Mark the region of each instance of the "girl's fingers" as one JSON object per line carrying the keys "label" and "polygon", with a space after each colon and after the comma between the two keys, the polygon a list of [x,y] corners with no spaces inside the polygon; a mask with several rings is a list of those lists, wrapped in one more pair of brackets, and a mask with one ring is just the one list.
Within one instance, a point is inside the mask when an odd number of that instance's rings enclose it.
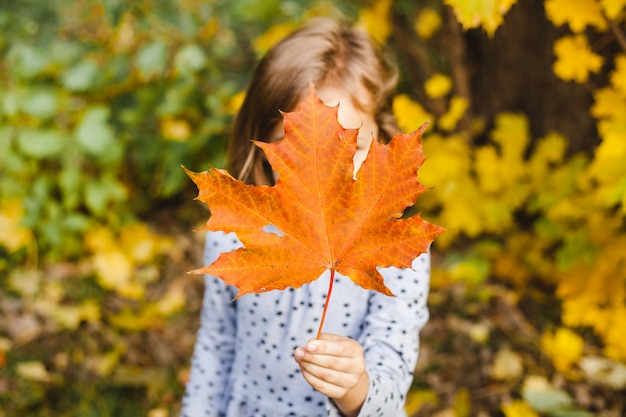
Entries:
{"label": "girl's fingers", "polygon": [[352,358],[362,356],[362,348],[360,344],[352,339],[337,335],[323,334],[320,339],[313,339],[308,342],[306,346],[306,350],[311,353],[342,357]]}
{"label": "girl's fingers", "polygon": [[299,348],[294,352],[294,356],[297,362],[301,364],[306,363],[310,363],[321,367],[340,372],[345,372],[350,373],[359,372],[364,366],[360,360],[350,357],[337,356],[333,355],[317,353],[314,349],[312,353],[308,348]]}
{"label": "girl's fingers", "polygon": [[305,379],[316,390],[332,398],[340,398],[355,385],[358,380],[352,375],[332,370],[310,363],[301,363],[300,365],[302,374]]}

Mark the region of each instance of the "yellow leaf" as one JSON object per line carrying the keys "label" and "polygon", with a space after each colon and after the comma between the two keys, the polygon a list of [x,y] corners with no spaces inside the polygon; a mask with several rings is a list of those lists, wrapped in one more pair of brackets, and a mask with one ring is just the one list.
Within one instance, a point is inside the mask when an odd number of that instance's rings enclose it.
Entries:
{"label": "yellow leaf", "polygon": [[190,124],[184,119],[165,118],[161,120],[161,135],[166,139],[176,141],[186,141],[191,135],[192,130]]}
{"label": "yellow leaf", "polygon": [[623,8],[626,7],[626,0],[600,0],[600,3],[605,12],[607,17],[614,20],[618,18]]}
{"label": "yellow leaf", "polygon": [[171,315],[176,312],[181,310],[185,306],[186,298],[182,286],[178,285],[172,285],[164,296],[159,299],[157,303],[158,309],[161,314],[166,317]]}
{"label": "yellow leaf", "polygon": [[451,99],[449,108],[448,112],[440,117],[438,121],[438,126],[443,130],[447,131],[451,131],[455,129],[459,121],[463,116],[465,112],[469,106],[469,101],[465,98],[456,96]]}
{"label": "yellow leaf", "polygon": [[123,330],[134,331],[141,331],[152,328],[159,328],[163,326],[163,320],[154,307],[147,306],[143,308],[138,312],[127,308],[123,309],[120,313],[110,316],[109,319],[113,326]]}
{"label": "yellow leaf", "polygon": [[550,332],[545,332],[541,338],[541,348],[552,361],[556,369],[560,371],[568,371],[572,365],[576,363],[582,358],[584,346],[584,341],[580,336],[568,328],[559,327],[554,334]]}
{"label": "yellow leaf", "polygon": [[9,278],[8,283],[10,287],[24,297],[32,299],[39,291],[41,283],[41,276],[40,271],[33,269],[14,268],[9,274]]}
{"label": "yellow leaf", "polygon": [[510,403],[501,406],[501,409],[506,417],[540,417],[538,413],[531,408],[528,404],[521,400],[515,400]]}
{"label": "yellow leaf", "polygon": [[529,142],[530,137],[527,117],[521,114],[503,112],[497,115],[495,122],[495,128],[491,133],[491,137],[493,141],[499,144],[502,150],[503,156],[509,162],[514,159],[521,160]]}
{"label": "yellow leaf", "polygon": [[469,417],[472,407],[471,401],[471,397],[468,389],[462,386],[457,392],[455,396],[453,405],[454,413],[456,417]]}
{"label": "yellow leaf", "polygon": [[253,42],[254,48],[258,56],[262,56],[272,47],[292,32],[299,26],[298,22],[292,21],[273,25],[263,34],[257,37]]}
{"label": "yellow leaf", "polygon": [[522,357],[515,352],[507,348],[503,348],[496,353],[491,373],[491,376],[496,380],[504,381],[509,380],[516,379],[522,376],[524,371]]}
{"label": "yellow leaf", "polygon": [[439,28],[441,25],[442,20],[440,15],[437,11],[432,8],[426,7],[419,13],[414,24],[414,29],[416,33],[420,38],[425,40],[430,38]]}
{"label": "yellow leaf", "polygon": [[197,34],[197,38],[205,42],[209,42],[218,32],[220,28],[220,23],[219,19],[215,16],[213,16],[205,22],[205,24],[198,30]]}
{"label": "yellow leaf", "polygon": [[429,156],[426,162],[420,171],[421,180],[427,187],[437,186],[430,193],[440,193],[442,198],[456,188],[451,182],[456,182],[460,179],[464,179],[469,178],[471,165],[471,148],[461,135],[452,135],[446,138],[433,134],[425,137],[423,143],[424,153]]}
{"label": "yellow leaf", "polygon": [[418,103],[410,99],[409,95],[403,94],[394,97],[393,102],[393,111],[400,129],[405,132],[413,132],[424,123],[433,119],[433,115],[429,113]]}
{"label": "yellow leaf", "polygon": [[594,92],[594,103],[590,110],[592,115],[597,118],[623,118],[626,113],[626,93],[623,93],[614,88],[609,87],[605,88],[599,89]]}
{"label": "yellow leaf", "polygon": [[23,227],[20,223],[23,217],[23,210],[22,201],[15,199],[6,199],[0,205],[0,234],[0,244],[9,250],[9,252],[13,252],[21,248],[30,244],[33,239],[31,231],[27,228]]}
{"label": "yellow leaf", "polygon": [[441,73],[437,73],[430,77],[424,84],[424,88],[428,96],[432,98],[436,98],[441,97],[447,94],[450,90],[452,86],[452,80],[447,76]]}
{"label": "yellow leaf", "polygon": [[390,12],[392,1],[390,0],[376,0],[371,7],[365,8],[360,11],[358,25],[364,28],[377,43],[384,44],[391,32]]}
{"label": "yellow leaf", "polygon": [[242,105],[244,101],[246,95],[246,91],[240,91],[231,97],[228,101],[226,108],[229,114],[235,114],[238,112]]}
{"label": "yellow leaf", "polygon": [[605,30],[607,26],[606,22],[602,14],[602,10],[599,4],[596,0],[546,0],[545,7],[547,17],[557,26],[568,24],[573,32],[580,33],[589,25],[594,26],[600,30]]}
{"label": "yellow leaf", "polygon": [[93,253],[104,252],[115,249],[118,246],[113,235],[109,228],[101,226],[89,229],[86,233],[84,239],[86,247]]}
{"label": "yellow leaf", "polygon": [[587,81],[590,72],[598,72],[601,68],[604,61],[603,57],[593,52],[588,44],[587,38],[583,35],[577,35],[575,36],[566,36],[556,41],[554,45],[554,51],[557,59],[553,66],[554,73],[562,79],[568,81],[575,81],[579,83],[583,83]]}
{"label": "yellow leaf", "polygon": [[97,253],[93,257],[93,261],[97,274],[99,283],[103,288],[110,289],[118,289],[128,285],[131,279],[133,266],[124,253],[118,250],[109,250],[111,251]]}
{"label": "yellow leaf", "polygon": [[503,22],[503,18],[510,8],[518,0],[484,0],[480,1],[464,0],[444,0],[444,3],[451,6],[458,20],[465,30],[482,26],[489,36],[493,36],[496,30]]}
{"label": "yellow leaf", "polygon": [[607,119],[603,120],[598,123],[598,130],[603,140],[599,146],[595,149],[595,157],[589,168],[589,175],[604,184],[617,184],[626,173],[626,164],[624,164],[626,157],[626,125],[626,117],[619,119]]}
{"label": "yellow leaf", "polygon": [[505,184],[502,180],[501,172],[502,170],[499,157],[494,146],[484,146],[479,148],[475,152],[475,168],[481,190],[486,193],[495,193],[501,190]]}
{"label": "yellow leaf", "polygon": [[158,237],[150,232],[146,224],[135,223],[126,226],[121,230],[120,237],[120,244],[123,251],[131,260],[140,263],[145,263],[149,262],[154,258]]}
{"label": "yellow leaf", "polygon": [[407,395],[407,399],[405,405],[405,411],[408,415],[412,415],[417,413],[421,409],[423,405],[427,404],[438,405],[440,400],[436,392],[432,390],[427,390],[421,389],[419,390],[410,390]]}
{"label": "yellow leaf", "polygon": [[25,379],[41,382],[47,382],[51,380],[50,375],[44,365],[41,361],[31,361],[29,362],[23,362],[19,363],[16,367],[16,371],[19,376]]}
{"label": "yellow leaf", "polygon": [[156,408],[150,410],[147,417],[169,417],[169,411],[165,408]]}
{"label": "yellow leaf", "polygon": [[[611,82],[613,86],[625,96],[626,96],[626,54],[619,54],[615,59],[615,68],[611,75]],[[624,117],[625,115],[624,113],[620,114]]]}

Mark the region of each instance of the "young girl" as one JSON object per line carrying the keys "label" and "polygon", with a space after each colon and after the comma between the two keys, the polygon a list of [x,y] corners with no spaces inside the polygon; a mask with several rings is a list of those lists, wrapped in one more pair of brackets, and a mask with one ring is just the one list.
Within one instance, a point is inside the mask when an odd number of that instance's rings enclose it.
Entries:
{"label": "young girl", "polygon": [[[182,417],[221,416],[231,417],[404,416],[403,408],[417,359],[420,330],[428,319],[427,300],[429,277],[429,255],[424,254],[415,259],[410,269],[387,268],[382,271],[386,284],[396,296],[392,297],[359,287],[346,277],[336,276],[323,334],[317,340],[315,336],[326,297],[328,275],[299,288],[245,295],[233,302],[237,289],[226,285],[221,279],[207,275],[202,315],[182,409]],[[318,95],[326,105],[339,105],[339,121],[344,128],[360,128],[355,160],[355,173],[366,156],[372,137],[387,143],[397,130],[391,112],[391,95],[396,82],[396,73],[365,34],[339,23],[322,20],[315,21],[289,36],[270,50],[258,65],[235,123],[229,149],[229,171],[247,183],[271,185],[276,179],[262,152],[250,140],[278,141],[284,134],[280,110],[293,111],[306,94],[310,81],[314,83]],[[241,243],[233,233],[208,232],[205,250],[205,265],[213,262],[220,254],[240,247]]]}

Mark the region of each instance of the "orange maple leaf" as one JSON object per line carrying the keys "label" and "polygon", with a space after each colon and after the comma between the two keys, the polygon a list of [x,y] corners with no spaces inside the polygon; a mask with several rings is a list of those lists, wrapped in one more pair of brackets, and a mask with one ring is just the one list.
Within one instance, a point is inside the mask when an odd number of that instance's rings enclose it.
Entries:
{"label": "orange maple leaf", "polygon": [[[198,199],[209,206],[212,213],[204,229],[215,231],[234,232],[243,244],[242,248],[221,255],[214,263],[191,272],[212,274],[239,288],[236,299],[246,294],[300,286],[315,280],[328,268],[331,272],[329,299],[335,270],[348,277],[362,287],[392,295],[377,268],[391,267],[409,268],[416,257],[425,252],[430,244],[444,229],[426,222],[417,215],[405,219],[401,217],[406,208],[413,205],[418,197],[426,188],[418,182],[417,172],[424,160],[421,144],[421,134],[427,125],[410,134],[396,134],[389,144],[380,144],[373,140],[367,157],[354,178],[353,156],[356,149],[358,129],[345,129],[338,123],[338,106],[330,107],[323,104],[311,85],[310,92],[295,112],[284,113],[285,139],[273,143],[255,142],[264,152],[279,178],[274,186],[247,185],[235,179],[224,170],[213,169],[200,173],[186,172],[199,188]],[[277,233],[266,232],[269,224],[278,229]]]}

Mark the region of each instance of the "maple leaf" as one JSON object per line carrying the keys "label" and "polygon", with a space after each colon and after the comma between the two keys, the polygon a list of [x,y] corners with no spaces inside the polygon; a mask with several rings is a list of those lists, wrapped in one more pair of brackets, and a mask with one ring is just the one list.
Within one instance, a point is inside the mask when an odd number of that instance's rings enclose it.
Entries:
{"label": "maple leaf", "polygon": [[[186,172],[199,188],[198,198],[209,206],[212,213],[204,229],[215,231],[234,232],[243,244],[243,248],[221,254],[215,263],[191,272],[215,275],[239,289],[236,299],[246,294],[300,286],[315,280],[327,269],[331,270],[330,292],[335,271],[348,277],[361,287],[392,295],[377,268],[391,267],[408,268],[418,255],[425,252],[436,236],[444,230],[423,220],[417,215],[404,219],[400,217],[406,208],[413,205],[425,188],[418,180],[417,171],[424,161],[420,138],[425,126],[410,134],[396,134],[387,146],[373,140],[367,158],[354,177],[353,157],[356,149],[358,129],[344,129],[338,122],[338,107],[328,107],[321,102],[311,85],[309,93],[295,112],[284,114],[285,138],[275,143],[255,142],[264,152],[279,178],[274,186],[245,185],[223,170],[213,169],[200,173]],[[277,233],[266,232],[271,224]]]}

